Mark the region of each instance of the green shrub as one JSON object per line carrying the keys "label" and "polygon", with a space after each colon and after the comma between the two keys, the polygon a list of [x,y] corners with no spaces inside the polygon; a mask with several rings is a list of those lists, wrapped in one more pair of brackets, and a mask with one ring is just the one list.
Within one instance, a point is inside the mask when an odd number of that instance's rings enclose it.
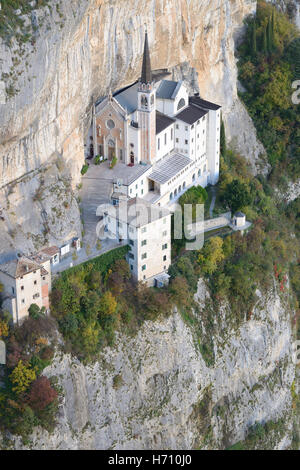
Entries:
{"label": "green shrub", "polygon": [[86,164],[84,164],[81,170],[81,174],[83,175],[87,173],[89,166]]}

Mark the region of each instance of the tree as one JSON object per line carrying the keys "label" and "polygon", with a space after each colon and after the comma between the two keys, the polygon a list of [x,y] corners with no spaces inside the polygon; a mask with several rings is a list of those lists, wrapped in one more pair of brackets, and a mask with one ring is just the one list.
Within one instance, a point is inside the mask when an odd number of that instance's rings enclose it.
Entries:
{"label": "tree", "polygon": [[106,291],[103,295],[100,300],[99,304],[99,308],[100,318],[109,318],[114,317],[116,312],[117,306],[117,302],[115,298],[110,291]]}
{"label": "tree", "polygon": [[21,359],[17,365],[12,372],[10,376],[10,379],[13,385],[12,390],[18,395],[22,394],[28,389],[30,385],[36,378],[36,372],[32,369],[30,365],[25,365]]}
{"label": "tree", "polygon": [[57,391],[52,387],[50,382],[48,378],[44,376],[41,376],[31,384],[30,391],[29,391],[27,400],[29,405],[33,410],[38,411],[42,411],[58,397]]}
{"label": "tree", "polygon": [[220,133],[220,144],[221,154],[222,154],[224,158],[226,154],[226,142],[225,127],[223,119],[222,118]]}
{"label": "tree", "polygon": [[85,353],[88,355],[92,355],[96,353],[98,349],[99,345],[99,340],[101,328],[95,320],[92,320],[85,324],[84,324],[81,335],[82,337],[82,341]]}
{"label": "tree", "polygon": [[263,34],[263,40],[262,49],[264,54],[267,54],[268,47],[267,40],[267,27],[264,27]]}
{"label": "tree", "polygon": [[252,27],[251,47],[251,53],[253,57],[255,57],[257,53],[257,40],[256,27],[256,23],[254,20]]}
{"label": "tree", "polygon": [[269,17],[267,25],[266,34],[267,32],[267,50],[270,55],[273,49],[273,42],[272,31],[271,18]]}
{"label": "tree", "polygon": [[175,305],[185,308],[184,307],[190,306],[189,305],[191,301],[191,292],[188,284],[185,278],[180,276],[177,276],[176,278],[172,280],[169,287],[169,291],[171,295],[171,298]]}
{"label": "tree", "polygon": [[0,318],[0,338],[4,338],[8,336],[9,332],[9,326],[7,322],[8,321],[2,320]]}
{"label": "tree", "polygon": [[37,319],[41,317],[42,316],[44,316],[46,311],[45,307],[40,308],[37,304],[31,304],[28,310],[29,314],[33,319]]}
{"label": "tree", "polygon": [[198,255],[198,261],[204,273],[208,274],[212,274],[216,270],[218,265],[225,257],[222,247],[223,247],[223,239],[217,236],[210,239],[204,246],[200,251]]}
{"label": "tree", "polygon": [[235,212],[243,207],[248,205],[251,203],[251,199],[248,187],[245,183],[240,182],[238,179],[234,179],[232,182],[227,185],[224,194],[224,198],[231,210]]}

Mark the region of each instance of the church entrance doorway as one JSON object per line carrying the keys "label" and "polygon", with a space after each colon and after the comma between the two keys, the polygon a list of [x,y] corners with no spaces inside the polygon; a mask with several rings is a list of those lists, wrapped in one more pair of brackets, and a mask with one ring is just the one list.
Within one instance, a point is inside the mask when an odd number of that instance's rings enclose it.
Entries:
{"label": "church entrance doorway", "polygon": [[115,142],[113,140],[109,140],[108,143],[108,157],[109,161],[112,161],[115,156],[116,156],[115,147]]}

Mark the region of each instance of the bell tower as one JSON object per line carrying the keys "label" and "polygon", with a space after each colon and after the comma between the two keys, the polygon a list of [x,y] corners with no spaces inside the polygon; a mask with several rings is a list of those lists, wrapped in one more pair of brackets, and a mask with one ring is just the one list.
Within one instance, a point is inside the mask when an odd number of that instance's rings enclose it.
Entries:
{"label": "bell tower", "polygon": [[151,164],[155,161],[156,153],[156,92],[152,78],[151,66],[147,32],[146,30],[145,37],[143,60],[141,77],[139,82],[138,93],[138,120],[141,131],[141,141],[140,145],[141,151],[141,155],[140,160],[145,163]]}

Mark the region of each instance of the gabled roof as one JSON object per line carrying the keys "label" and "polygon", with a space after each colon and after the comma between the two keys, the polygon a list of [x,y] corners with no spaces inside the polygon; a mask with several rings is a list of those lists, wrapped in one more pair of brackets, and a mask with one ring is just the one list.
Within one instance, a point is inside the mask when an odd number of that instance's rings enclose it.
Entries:
{"label": "gabled roof", "polygon": [[194,124],[196,121],[206,115],[208,111],[202,109],[197,106],[190,104],[190,105],[176,115],[175,118],[180,120],[190,125]]}
{"label": "gabled roof", "polygon": [[175,119],[168,116],[158,111],[156,111],[156,134],[158,134],[171,125],[176,121]]}
{"label": "gabled roof", "polygon": [[22,255],[23,256],[16,256],[15,258],[8,262],[0,265],[0,271],[1,271],[16,279],[25,275],[31,272],[41,269],[40,265],[34,261]]}
{"label": "gabled roof", "polygon": [[56,246],[50,246],[52,247],[47,247],[42,249],[39,254],[42,253],[51,257],[59,253],[59,248]]}
{"label": "gabled roof", "polygon": [[126,88],[116,92],[113,96],[114,98],[122,107],[124,109],[130,114],[137,110],[138,104],[138,86],[139,86],[138,82],[136,82],[132,85],[127,87]]}
{"label": "gabled roof", "polygon": [[173,153],[168,157],[164,158],[163,160],[156,164],[151,174],[148,175],[148,178],[160,184],[164,184],[170,180],[185,168],[190,165],[193,161],[186,156],[177,153]]}
{"label": "gabled roof", "polygon": [[190,96],[189,101],[190,103],[198,106],[204,109],[210,110],[214,110],[215,111],[221,108],[221,106],[217,104],[201,99],[199,96],[196,95],[191,97]]}
{"label": "gabled roof", "polygon": [[158,88],[156,93],[156,97],[160,99],[166,99],[173,100],[175,99],[182,84],[181,80],[179,82],[167,80],[162,80]]}

